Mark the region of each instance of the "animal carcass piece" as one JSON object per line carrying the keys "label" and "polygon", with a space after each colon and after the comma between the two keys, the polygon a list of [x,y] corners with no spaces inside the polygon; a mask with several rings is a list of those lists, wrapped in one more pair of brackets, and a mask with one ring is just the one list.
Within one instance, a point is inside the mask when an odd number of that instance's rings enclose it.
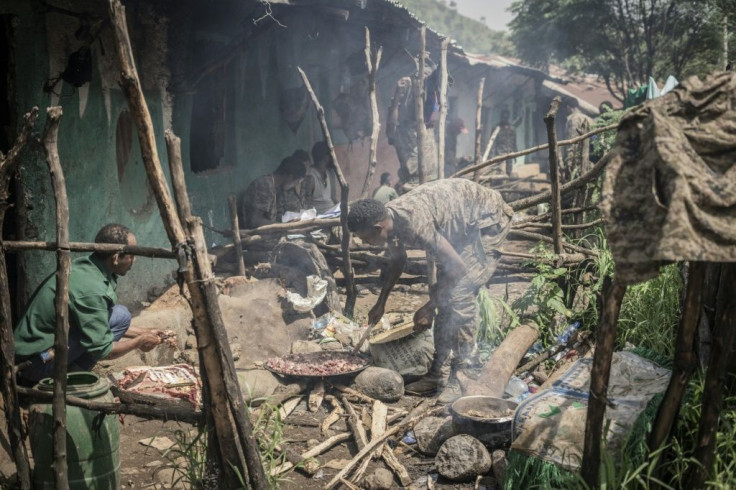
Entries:
{"label": "animal carcass piece", "polygon": [[185,400],[197,408],[201,403],[201,383],[196,368],[185,364],[179,364],[170,366],[160,367],[137,366],[128,368],[119,375],[115,377],[120,388],[126,391],[170,399]]}
{"label": "animal carcass piece", "polygon": [[279,358],[270,358],[266,364],[267,368],[279,374],[295,376],[331,376],[352,373],[362,370],[368,365],[368,360],[355,354],[344,352],[316,352],[318,353],[294,354]]}

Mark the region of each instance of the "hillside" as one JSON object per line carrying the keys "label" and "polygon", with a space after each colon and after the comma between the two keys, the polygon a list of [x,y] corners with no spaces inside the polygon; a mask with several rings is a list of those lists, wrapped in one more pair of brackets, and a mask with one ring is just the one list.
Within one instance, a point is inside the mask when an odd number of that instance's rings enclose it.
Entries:
{"label": "hillside", "polygon": [[450,36],[460,44],[466,51],[481,54],[496,54],[508,56],[514,55],[514,47],[507,35],[503,32],[491,30],[481,22],[464,16],[446,4],[437,0],[398,0],[434,30]]}

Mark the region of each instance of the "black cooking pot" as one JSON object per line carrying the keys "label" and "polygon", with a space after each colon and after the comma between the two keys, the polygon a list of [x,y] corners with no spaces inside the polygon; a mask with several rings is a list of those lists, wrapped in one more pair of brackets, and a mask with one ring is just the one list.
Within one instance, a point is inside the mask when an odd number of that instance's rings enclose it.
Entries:
{"label": "black cooking pot", "polygon": [[493,449],[509,445],[511,441],[511,425],[518,404],[512,401],[488,396],[469,396],[460,398],[449,407],[452,415],[454,434],[468,434],[479,440],[490,449]]}

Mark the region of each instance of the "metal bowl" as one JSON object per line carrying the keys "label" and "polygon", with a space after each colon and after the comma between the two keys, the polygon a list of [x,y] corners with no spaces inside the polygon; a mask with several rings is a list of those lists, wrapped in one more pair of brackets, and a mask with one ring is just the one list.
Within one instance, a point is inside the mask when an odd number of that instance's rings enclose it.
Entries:
{"label": "metal bowl", "polygon": [[512,401],[488,396],[469,396],[460,398],[449,407],[452,415],[454,434],[468,434],[479,440],[491,449],[506,446],[511,442],[511,425],[518,404]]}

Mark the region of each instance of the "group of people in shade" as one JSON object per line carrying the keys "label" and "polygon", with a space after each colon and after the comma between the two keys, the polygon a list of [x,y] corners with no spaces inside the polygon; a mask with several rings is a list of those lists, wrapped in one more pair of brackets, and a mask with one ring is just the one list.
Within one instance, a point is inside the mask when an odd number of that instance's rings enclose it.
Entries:
{"label": "group of people in shade", "polygon": [[[395,146],[400,165],[396,187],[390,174],[384,172],[372,198],[352,202],[348,214],[348,228],[364,242],[387,247],[391,259],[388,268],[382,275],[383,285],[376,303],[368,314],[368,323],[377,323],[384,314],[388,297],[404,269],[408,248],[422,249],[434,257],[437,269],[437,283],[430,285],[428,302],[414,313],[415,331],[433,328],[435,355],[428,374],[406,386],[406,392],[423,395],[440,393],[440,401],[449,402],[461,395],[456,373],[469,367],[473,360],[477,293],[493,275],[500,247],[509,229],[514,214],[498,192],[465,179],[449,178],[418,185],[416,125],[412,117],[410,80],[401,79],[397,85],[387,123],[388,142]],[[119,357],[133,350],[149,351],[162,342],[164,332],[131,327],[131,315],[125,307],[117,304],[117,280],[131,269],[135,257],[129,254],[96,252],[73,261],[69,283],[69,369],[90,370],[99,359]],[[314,144],[310,154],[300,149],[282,160],[276,170],[253,181],[241,197],[239,215],[246,228],[253,228],[280,221],[285,212],[314,208],[321,215],[338,203],[338,184],[327,143],[321,141]],[[24,368],[19,370],[19,383],[32,384],[54,373],[55,283],[53,273],[39,286],[14,331],[16,361]],[[94,240],[98,243],[137,244],[132,231],[120,224],[108,224],[101,229]],[[504,110],[495,153],[514,151],[515,132]],[[457,136],[466,131],[461,119],[451,119],[448,129],[448,169],[456,169],[458,162],[455,158]],[[434,137],[424,138],[427,175],[436,175],[437,155],[434,149]],[[414,184],[404,193],[405,183]]]}

